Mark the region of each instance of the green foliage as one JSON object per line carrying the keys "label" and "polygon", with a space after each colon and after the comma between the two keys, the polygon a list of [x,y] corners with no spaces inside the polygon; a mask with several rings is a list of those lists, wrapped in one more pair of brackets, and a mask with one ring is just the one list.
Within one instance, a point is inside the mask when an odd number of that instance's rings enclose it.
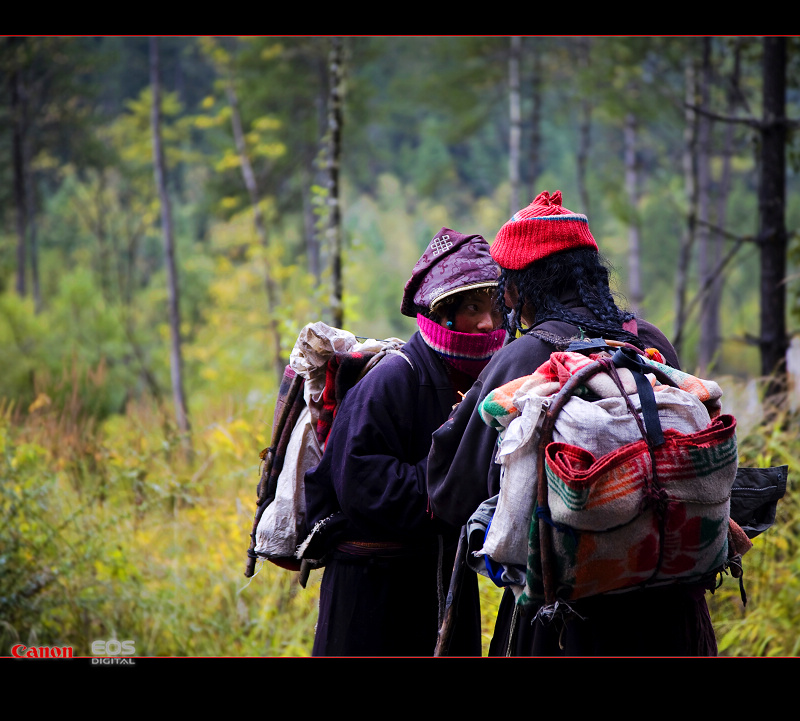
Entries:
{"label": "green foliage", "polygon": [[800,507],[797,496],[796,475],[800,466],[800,443],[795,432],[797,417],[787,417],[770,426],[758,428],[740,440],[740,465],[760,467],[789,465],[789,482],[785,497],[779,502],[775,525],[753,541],[754,545],[743,557],[744,585],[747,596],[747,607],[742,606],[738,584],[729,578],[710,600],[710,608],[716,631],[721,655],[736,656],[797,656],[800,651],[800,548]]}
{"label": "green foliage", "polygon": [[41,319],[34,318],[32,302],[21,300],[17,295],[6,292],[0,298],[0,364],[5,370],[0,379],[2,385],[3,397],[32,400],[33,389],[31,376],[36,364],[36,358],[44,355],[43,340],[45,334]]}
{"label": "green foliage", "polygon": [[125,336],[118,308],[109,305],[102,300],[91,273],[83,267],[62,275],[58,293],[47,311],[36,316],[30,301],[20,301],[17,296],[8,292],[0,297],[0,359],[8,371],[0,380],[1,397],[16,399],[22,406],[26,406],[42,393],[59,408],[71,407],[82,416],[101,418],[122,410],[126,394],[135,383],[136,370],[132,368],[127,357],[131,352],[130,344]]}
{"label": "green foliage", "polygon": [[[2,524],[0,543],[0,617],[4,621],[0,633],[3,646],[13,640],[37,640],[54,645],[75,643],[112,599],[100,587],[109,585],[111,577],[125,581],[126,558],[121,548],[103,543],[115,531],[116,519],[97,506],[99,488],[81,488],[81,494],[66,479],[71,461],[88,462],[92,455],[60,453],[69,442],[65,437],[45,439],[18,434],[9,424],[10,414],[6,409],[0,429],[0,509]],[[59,439],[64,445],[53,445]]]}
{"label": "green foliage", "polygon": [[0,643],[4,649],[17,640],[52,645],[72,645],[77,655],[89,655],[93,639],[134,638],[137,655],[308,655],[316,609],[314,591],[300,593],[294,577],[274,567],[263,568],[248,587],[242,575],[254,504],[253,489],[258,477],[257,449],[267,444],[263,420],[267,407],[263,402],[254,410],[206,426],[199,435],[196,454],[190,466],[181,456],[176,437],[161,433],[157,414],[143,405],[125,416],[115,416],[100,429],[80,429],[50,407],[28,416],[23,424],[10,425],[10,412],[5,409],[0,426],[0,602]]}

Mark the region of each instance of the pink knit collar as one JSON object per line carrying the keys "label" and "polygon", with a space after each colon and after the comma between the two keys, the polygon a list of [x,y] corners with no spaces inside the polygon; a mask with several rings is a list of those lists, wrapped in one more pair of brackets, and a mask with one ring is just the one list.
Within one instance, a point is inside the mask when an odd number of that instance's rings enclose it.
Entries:
{"label": "pink knit collar", "polygon": [[417,320],[420,333],[426,344],[452,366],[476,378],[488,363],[494,353],[498,351],[503,345],[506,333],[504,329],[498,329],[489,333],[462,333],[448,329],[418,313]]}

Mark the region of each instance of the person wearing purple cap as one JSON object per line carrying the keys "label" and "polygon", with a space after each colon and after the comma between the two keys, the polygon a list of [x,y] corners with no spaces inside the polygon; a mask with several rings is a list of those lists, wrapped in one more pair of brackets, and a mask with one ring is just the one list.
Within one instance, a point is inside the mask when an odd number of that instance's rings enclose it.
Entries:
{"label": "person wearing purple cap", "polygon": [[[427,458],[432,435],[506,339],[495,297],[499,270],[483,237],[442,228],[426,247],[404,289],[400,312],[417,319],[418,329],[398,353],[385,358],[347,393],[337,413],[320,464],[305,475],[308,524],[316,548],[306,548],[305,558],[322,559],[325,566],[320,589],[319,615],[312,654],[316,656],[432,656],[436,647],[439,624],[460,530],[430,512],[426,483]],[[449,652],[454,655],[481,655],[480,614],[477,583],[475,578],[460,593],[457,621]]]}
{"label": "person wearing purple cap", "polygon": [[[489,392],[515,379],[534,373],[554,350],[563,349],[571,339],[602,338],[630,343],[641,349],[658,350],[661,360],[679,369],[678,357],[671,343],[657,327],[618,307],[610,289],[608,271],[600,255],[586,216],[563,207],[561,191],[542,193],[501,227],[490,250],[502,271],[497,293],[505,303],[505,326],[515,339],[496,354],[446,423],[434,433],[428,464],[428,489],[433,513],[454,525],[465,524],[480,505],[500,492],[500,467],[494,460],[498,435],[480,418],[479,406]],[[544,623],[536,614],[537,608],[515,608],[514,594],[504,591],[489,655],[716,655],[716,643],[702,587],[677,585],[590,597],[573,603],[575,614],[565,622]]]}

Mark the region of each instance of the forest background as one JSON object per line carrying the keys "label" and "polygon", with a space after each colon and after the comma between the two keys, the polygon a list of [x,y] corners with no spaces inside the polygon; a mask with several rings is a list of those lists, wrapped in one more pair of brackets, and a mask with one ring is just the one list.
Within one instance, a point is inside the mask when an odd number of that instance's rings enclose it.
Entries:
{"label": "forest background", "polygon": [[[13,644],[70,646],[87,656],[94,639],[134,639],[137,655],[285,656],[309,654],[316,617],[317,572],[304,590],[289,572],[265,563],[249,581],[243,576],[259,477],[259,452],[270,443],[277,381],[300,328],[320,319],[366,337],[409,337],[416,326],[398,312],[403,285],[424,247],[442,226],[492,239],[501,225],[542,190],[562,190],[566,208],[587,214],[601,250],[616,269],[616,288],[627,304],[675,338],[685,369],[724,379],[726,409],[738,416],[741,463],[790,466],[790,485],[776,524],[745,558],[746,609],[731,577],[710,599],[721,652],[728,655],[796,655],[800,649],[800,520],[791,477],[800,457],[793,386],[766,415],[761,400],[775,377],[764,372],[764,304],[777,308],[779,345],[792,363],[800,312],[797,228],[800,223],[800,144],[790,122],[779,176],[785,183],[783,268],[768,293],[757,281],[763,261],[764,118],[766,43],[759,37],[146,37],[26,37],[0,39],[0,656]],[[784,38],[786,116],[800,118],[800,42]],[[500,590],[483,584],[486,644]]]}

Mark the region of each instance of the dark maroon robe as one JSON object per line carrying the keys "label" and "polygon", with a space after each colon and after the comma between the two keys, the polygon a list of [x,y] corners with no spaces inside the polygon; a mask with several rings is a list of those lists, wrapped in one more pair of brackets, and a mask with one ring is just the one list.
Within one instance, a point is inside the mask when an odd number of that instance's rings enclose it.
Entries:
{"label": "dark maroon robe", "polygon": [[[446,594],[460,528],[436,518],[430,511],[426,481],[427,459],[433,432],[445,421],[457,397],[447,367],[416,332],[404,347],[405,358],[397,355],[385,358],[347,393],[339,409],[320,464],[306,474],[305,483],[309,529],[319,520],[335,515],[337,531],[326,550],[330,553],[321,583],[319,616],[313,655],[433,656],[437,639],[441,590]],[[452,655],[481,655],[479,603],[475,576],[471,577],[462,591],[456,632],[451,647]]]}

